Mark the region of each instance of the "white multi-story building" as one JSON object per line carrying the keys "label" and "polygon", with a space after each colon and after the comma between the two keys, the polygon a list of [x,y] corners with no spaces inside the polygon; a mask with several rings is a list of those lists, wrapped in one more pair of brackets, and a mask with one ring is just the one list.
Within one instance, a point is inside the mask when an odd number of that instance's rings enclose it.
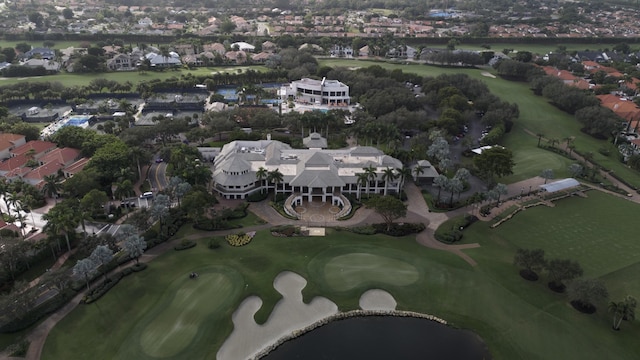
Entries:
{"label": "white multi-story building", "polygon": [[285,101],[292,99],[296,102],[301,103],[306,103],[314,105],[341,106],[348,106],[350,102],[349,87],[337,80],[328,80],[324,78],[321,80],[317,80],[306,78],[292,82],[287,86],[283,86],[280,92],[282,100]]}
{"label": "white multi-story building", "polygon": [[[294,202],[315,201],[341,203],[342,194],[350,194],[358,197],[362,194],[396,194],[401,190],[402,180],[398,175],[402,165],[401,161],[385,154],[375,147],[359,146],[335,150],[317,148],[303,149],[293,149],[289,145],[273,140],[260,140],[258,141],[234,141],[224,145],[214,162],[213,178],[215,191],[226,199],[243,199],[252,193],[272,189],[278,194],[294,195]],[[276,172],[281,174],[281,180],[274,183],[272,174]]]}

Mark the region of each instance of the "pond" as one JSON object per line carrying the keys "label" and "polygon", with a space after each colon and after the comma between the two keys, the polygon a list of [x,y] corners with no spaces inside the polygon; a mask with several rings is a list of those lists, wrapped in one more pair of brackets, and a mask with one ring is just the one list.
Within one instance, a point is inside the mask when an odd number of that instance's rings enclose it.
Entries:
{"label": "pond", "polygon": [[377,316],[366,316],[349,318],[329,323],[295,339],[284,343],[263,358],[267,360],[318,359],[346,360],[351,359],[385,360],[390,359],[441,359],[474,360],[491,359],[491,356],[483,341],[471,331],[452,328],[431,320],[409,317]]}

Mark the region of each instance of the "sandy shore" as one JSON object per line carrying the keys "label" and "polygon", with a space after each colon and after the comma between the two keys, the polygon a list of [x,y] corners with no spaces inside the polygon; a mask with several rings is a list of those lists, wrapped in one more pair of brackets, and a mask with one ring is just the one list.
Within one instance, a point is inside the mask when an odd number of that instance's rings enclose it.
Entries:
{"label": "sandy shore", "polygon": [[[262,300],[255,296],[249,297],[242,302],[232,317],[234,329],[217,353],[217,359],[224,360],[235,360],[252,358],[263,349],[296,331],[302,329],[339,312],[336,304],[324,297],[316,297],[308,304],[303,303],[301,292],[308,282],[296,273],[286,271],[279,274],[274,281],[274,288],[283,295],[283,299],[276,304],[267,322],[263,325],[258,325],[253,318],[262,305]],[[396,306],[396,301],[390,294],[382,290],[373,289],[364,293],[360,299],[360,307],[365,310],[394,310]]]}

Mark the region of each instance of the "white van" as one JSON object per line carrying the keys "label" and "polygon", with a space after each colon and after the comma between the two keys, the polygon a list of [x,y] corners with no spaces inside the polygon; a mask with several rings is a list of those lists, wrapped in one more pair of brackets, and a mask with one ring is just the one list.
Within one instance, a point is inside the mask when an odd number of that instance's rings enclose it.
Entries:
{"label": "white van", "polygon": [[150,192],[145,192],[139,196],[141,197],[139,198],[144,199],[151,198],[153,197],[153,193],[149,191]]}

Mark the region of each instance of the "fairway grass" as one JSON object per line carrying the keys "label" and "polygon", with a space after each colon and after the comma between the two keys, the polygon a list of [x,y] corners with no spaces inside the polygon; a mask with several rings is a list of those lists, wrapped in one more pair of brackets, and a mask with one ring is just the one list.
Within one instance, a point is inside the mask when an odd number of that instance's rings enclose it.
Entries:
{"label": "fairway grass", "polygon": [[203,321],[212,320],[208,318],[213,314],[219,313],[222,306],[226,304],[228,306],[238,294],[239,282],[222,273],[212,272],[208,268],[199,271],[199,277],[186,282],[184,278],[174,281],[169,297],[173,296],[168,305],[164,303],[159,304],[142,322],[144,326],[140,336],[140,344],[143,351],[147,354],[154,357],[174,356],[180,353],[193,342]]}
{"label": "fairway grass", "polygon": [[[328,298],[343,311],[357,309],[360,296],[372,287],[386,291],[396,299],[398,309],[437,315],[456,327],[471,329],[484,339],[495,359],[636,359],[640,350],[638,322],[625,322],[621,332],[611,332],[610,317],[602,303],[594,315],[582,315],[569,305],[566,296],[547,290],[545,277],[534,283],[522,280],[512,262],[517,247],[544,248],[548,258],[566,257],[579,261],[588,277],[601,278],[610,290],[611,299],[620,299],[628,294],[640,296],[636,273],[640,270],[640,256],[631,225],[639,208],[636,203],[590,190],[588,198],[574,197],[558,201],[555,208],[539,207],[528,209],[496,229],[489,228],[489,223],[477,222],[464,231],[464,242],[479,242],[481,247],[464,251],[479,263],[474,268],[453,254],[422,247],[411,237],[365,236],[329,229],[325,238],[274,238],[266,231],[258,232],[250,245],[234,249],[223,242],[219,250],[210,250],[205,245],[209,239],[198,240],[198,247],[185,251],[165,253],[150,263],[148,270],[126,278],[95,304],[79,306],[53,329],[45,344],[43,359],[93,358],[98,359],[212,359],[232,329],[231,316],[243,300],[253,296],[261,298],[262,306],[255,316],[257,324],[266,321],[281,296],[273,287],[274,279],[285,270],[295,272],[308,281],[302,293],[305,304],[318,296]],[[190,271],[201,272],[199,280],[188,280]],[[344,270],[350,275],[340,277]]]}

